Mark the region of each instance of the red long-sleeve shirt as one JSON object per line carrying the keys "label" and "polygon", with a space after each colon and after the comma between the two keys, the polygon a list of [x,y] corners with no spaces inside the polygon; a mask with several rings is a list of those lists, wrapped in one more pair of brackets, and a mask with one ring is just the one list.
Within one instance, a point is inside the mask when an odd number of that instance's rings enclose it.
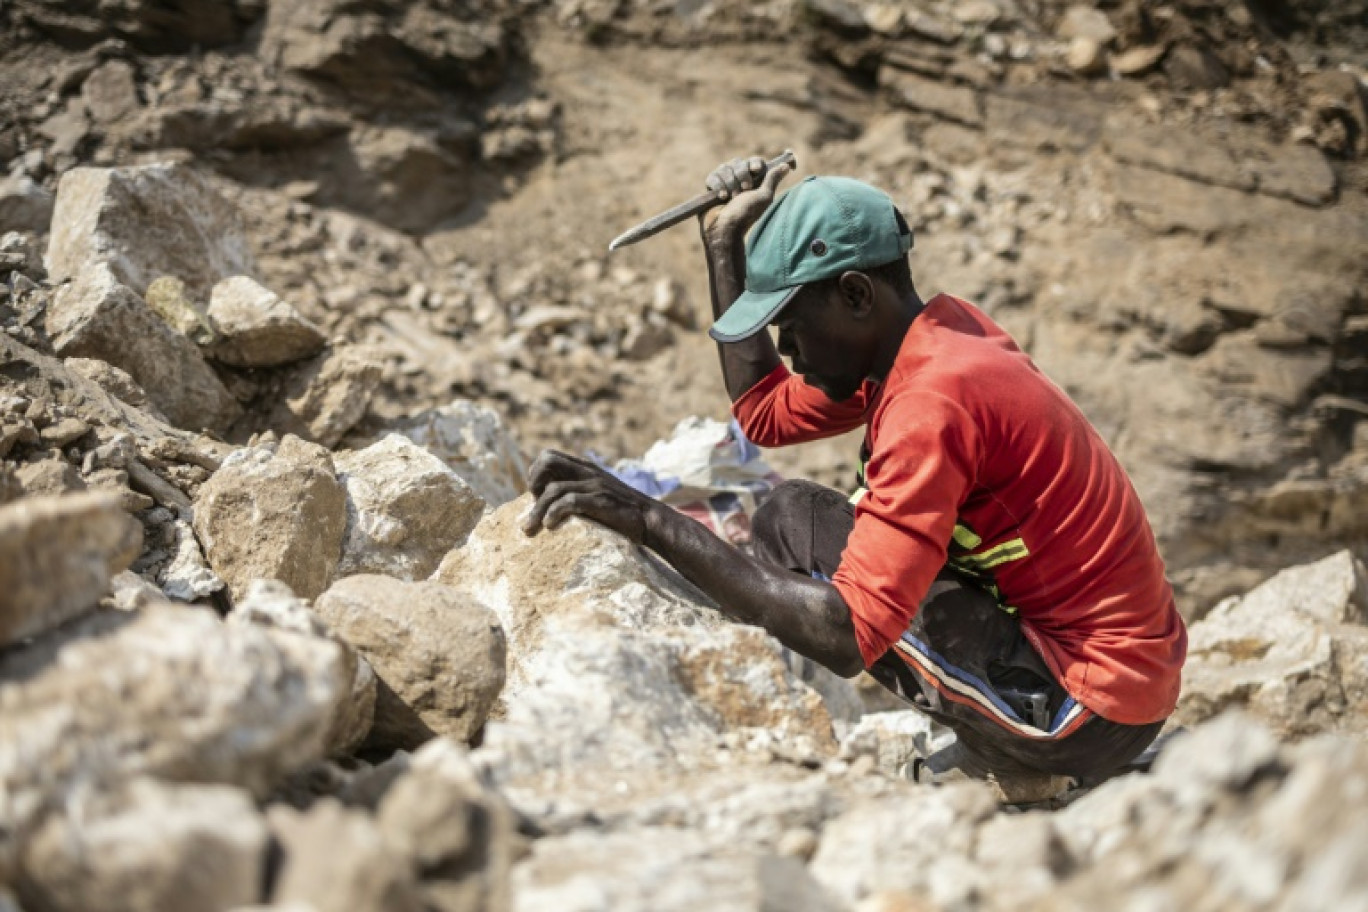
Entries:
{"label": "red long-sleeve shirt", "polygon": [[734,402],[733,412],[750,439],[766,448],[804,442],[866,426],[865,492],[857,502],[855,524],[833,581],[850,609],[865,665],[871,665],[901,636],[946,558],[991,580],[1005,605],[1018,609],[1024,631],[1068,692],[1086,707],[1115,723],[1140,724],[1164,719],[1176,705],[1187,639],[1146,515],[1122,467],[1076,406],[1030,361],[1003,329],[967,302],[942,293],[931,300],[910,327],[888,376],[880,385],[869,381],[854,398],[837,404],[780,366]]}

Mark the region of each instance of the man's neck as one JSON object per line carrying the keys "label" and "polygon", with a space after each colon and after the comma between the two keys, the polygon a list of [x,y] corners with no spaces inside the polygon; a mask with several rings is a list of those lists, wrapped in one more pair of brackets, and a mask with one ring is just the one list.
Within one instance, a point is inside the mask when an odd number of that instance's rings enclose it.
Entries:
{"label": "man's neck", "polygon": [[881,346],[870,374],[871,379],[881,381],[886,378],[901,348],[906,335],[915,320],[925,309],[925,305],[914,291],[901,301],[901,306],[894,310],[881,334],[885,341]]}

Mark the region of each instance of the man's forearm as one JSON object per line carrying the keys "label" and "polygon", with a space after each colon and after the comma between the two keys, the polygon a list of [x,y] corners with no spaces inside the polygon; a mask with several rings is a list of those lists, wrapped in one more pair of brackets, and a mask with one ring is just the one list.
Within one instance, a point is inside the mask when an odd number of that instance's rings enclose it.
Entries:
{"label": "man's forearm", "polygon": [[658,503],[647,514],[645,543],[689,580],[718,602],[728,617],[762,627],[788,647],[845,677],[853,676],[864,668],[849,610],[834,586],[757,560],[716,537],[701,524]]}
{"label": "man's forearm", "polygon": [[[722,371],[729,398],[734,402],[782,363],[767,331],[762,331],[749,339],[739,342],[718,344]],[[702,239],[707,262],[714,320],[718,318],[736,301],[744,289],[745,262],[744,241],[743,237],[711,238],[704,229]]]}

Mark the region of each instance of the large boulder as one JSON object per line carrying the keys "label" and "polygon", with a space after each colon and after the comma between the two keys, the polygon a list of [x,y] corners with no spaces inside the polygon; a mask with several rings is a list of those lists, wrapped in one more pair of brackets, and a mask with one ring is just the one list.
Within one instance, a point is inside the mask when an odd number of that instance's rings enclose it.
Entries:
{"label": "large boulder", "polygon": [[85,912],[96,908],[110,912],[164,912],[171,909],[225,909],[259,900],[266,870],[269,833],[250,793],[228,786],[172,785],[141,777],[107,792],[81,792],[38,825],[23,850],[18,880],[20,897],[29,907],[56,912]]}
{"label": "large boulder", "polygon": [[255,265],[238,211],[192,169],[183,165],[166,163],[122,168],[76,168],[64,174],[59,182],[47,256],[47,267],[54,282],[74,277],[92,262],[106,262],[117,280],[142,295],[155,278],[168,275],[182,279],[193,296],[203,301],[217,281],[234,275],[253,274]]}
{"label": "large boulder", "polygon": [[1240,706],[1286,737],[1337,729],[1368,731],[1368,574],[1351,552],[1343,551],[1317,562],[1283,571],[1242,597],[1228,598],[1190,628],[1189,655],[1177,717],[1192,725],[1232,706]]}
{"label": "large boulder", "polygon": [[347,531],[338,576],[366,573],[379,573],[407,580],[428,579],[448,552],[460,546],[478,522],[485,507],[483,499],[441,460],[401,435],[391,434],[364,450],[337,454],[334,458],[347,494]]}
{"label": "large boulder", "polygon": [[153,404],[177,426],[195,430],[206,428],[223,431],[239,414],[239,406],[205,361],[196,345],[162,321],[134,290],[125,285],[107,263],[91,263],[81,269],[74,282],[57,291],[46,314],[46,329],[56,353],[62,356],[101,360],[126,372],[143,389]]}
{"label": "large boulder", "polygon": [[142,773],[173,781],[232,784],[263,797],[285,777],[325,755],[328,734],[351,687],[342,648],[327,639],[253,625],[228,626],[210,611],[159,604],[138,612],[100,613],[0,658],[0,868],[6,853],[45,807],[61,805],[78,785],[105,785]]}
{"label": "large boulder", "polygon": [[108,588],[111,577],[131,565],[142,547],[142,527],[120,508],[118,497],[107,494],[88,493],[64,496],[27,498],[0,508],[0,646],[40,634],[93,610]]}
{"label": "large boulder", "polygon": [[227,582],[235,597],[241,596],[252,579],[278,579],[302,598],[313,599],[326,589],[340,558],[346,521],[345,493],[328,452],[321,447],[287,435],[279,444],[236,450],[201,488],[195,503],[194,527],[214,571]]}
{"label": "large boulder", "polygon": [[357,575],[339,580],[316,601],[316,609],[338,634],[352,644],[373,667],[380,683],[373,726],[366,744],[376,750],[417,747],[439,733],[467,742],[479,734],[505,681],[505,641],[503,631],[493,613],[472,596],[437,582],[405,582],[378,575]]}
{"label": "large boulder", "polygon": [[244,367],[265,367],[281,365],[312,356],[322,349],[326,340],[322,331],[277,295],[248,276],[234,276],[219,282],[212,288],[207,315],[218,338],[212,349],[212,356],[223,363]]}
{"label": "large boulder", "polygon": [[719,736],[770,729],[792,755],[815,759],[835,752],[831,718],[819,694],[791,671],[784,647],[761,630],[727,623],[699,592],[619,535],[578,519],[531,539],[522,532],[519,520],[532,503],[529,495],[498,508],[481,522],[464,547],[450,553],[435,577],[468,590],[492,607],[508,632],[510,661],[504,720],[492,726],[485,744],[502,758],[499,776],[517,780],[552,769],[578,771],[684,767],[712,761]]}

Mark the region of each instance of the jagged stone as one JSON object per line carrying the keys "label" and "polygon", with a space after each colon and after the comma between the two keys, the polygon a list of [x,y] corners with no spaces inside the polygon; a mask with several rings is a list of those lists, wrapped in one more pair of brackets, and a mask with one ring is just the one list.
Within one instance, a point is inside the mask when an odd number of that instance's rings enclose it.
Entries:
{"label": "jagged stone", "polygon": [[132,376],[125,371],[103,360],[87,358],[71,357],[64,359],[65,366],[71,371],[98,385],[112,396],[131,406],[138,408],[146,408],[149,404],[147,394]]}
{"label": "jagged stone", "polygon": [[81,96],[88,114],[95,123],[100,125],[113,126],[134,115],[140,106],[133,67],[127,61],[115,59],[107,61],[95,69],[81,85]]}
{"label": "jagged stone", "polygon": [[233,784],[262,797],[285,776],[323,757],[329,730],[350,687],[342,650],[331,641],[252,625],[226,626],[213,612],[162,604],[137,612],[101,612],[0,658],[0,822],[9,841],[0,836],[0,863],[44,807],[60,805],[76,786],[102,786],[140,773],[172,781]]}
{"label": "jagged stone", "polygon": [[1228,598],[1190,628],[1189,659],[1184,671],[1184,684],[1177,717],[1192,725],[1231,706],[1242,706],[1282,735],[1301,735],[1348,726],[1361,730],[1368,696],[1361,688],[1359,666],[1368,665],[1368,578],[1361,563],[1347,550],[1313,564],[1285,570],[1241,598]]}
{"label": "jagged stone", "polygon": [[526,490],[527,465],[519,447],[497,413],[491,409],[467,400],[458,400],[442,407],[428,410],[400,423],[396,429],[414,442],[437,455],[491,506],[499,506],[513,499]]}
{"label": "jagged stone", "polygon": [[156,164],[124,168],[76,168],[65,173],[59,181],[46,263],[53,282],[75,277],[93,262],[106,262],[117,280],[141,295],[151,282],[161,276],[174,276],[185,282],[190,294],[204,300],[215,282],[230,275],[253,274],[255,265],[237,210],[192,169],[180,164]]}
{"label": "jagged stone", "polygon": [[321,799],[305,813],[280,804],[268,810],[268,820],[283,853],[271,900],[277,904],[301,903],[318,912],[422,912],[423,907],[414,869],[397,846],[389,844],[372,818],[363,812],[346,808],[332,798]]}
{"label": "jagged stone", "polygon": [[874,759],[876,768],[891,776],[903,775],[908,764],[916,757],[926,757],[953,741],[953,734],[935,725],[926,714],[913,710],[866,713],[842,738],[839,757],[850,762],[866,755]]}
{"label": "jagged stone", "polygon": [[284,433],[291,433],[329,447],[336,446],[342,438],[365,414],[383,373],[378,356],[371,350],[362,346],[345,345],[334,348],[299,366],[283,391],[282,400],[270,417],[270,426]]}
{"label": "jagged stone", "polygon": [[265,874],[269,832],[249,793],[228,786],[175,785],[139,778],[108,792],[81,792],[39,824],[24,848],[19,879],[20,897],[35,908],[57,912],[85,912],[96,908],[110,912],[160,912],[171,909],[224,909],[258,900]]}
{"label": "jagged stone", "polygon": [[142,544],[141,526],[121,510],[117,499],[105,494],[90,493],[58,497],[30,497],[0,508],[0,646],[43,633],[95,609],[112,575],[126,569],[137,556]]}
{"label": "jagged stone", "polygon": [[42,443],[46,446],[59,449],[63,449],[75,443],[90,431],[90,425],[76,416],[61,418],[42,428],[39,435]]}
{"label": "jagged stone", "polygon": [[481,730],[505,681],[505,637],[493,613],[471,596],[436,582],[405,582],[381,576],[363,575],[341,579],[316,601],[317,612],[370,663],[380,681],[373,726],[366,744],[376,750],[417,747],[439,733],[467,742]]}
{"label": "jagged stone", "polygon": [[0,232],[45,231],[52,216],[54,205],[54,195],[24,173],[16,173],[0,179]]}
{"label": "jagged stone", "polygon": [[696,601],[627,540],[597,525],[573,518],[553,533],[530,538],[521,530],[520,519],[531,508],[533,498],[526,494],[485,516],[463,546],[447,555],[433,578],[471,593],[495,611],[508,637],[510,684],[522,682],[524,661],[538,650],[546,619],[563,613],[581,619],[601,616],[615,626],[639,629],[668,629],[701,624],[718,626],[721,618],[702,601]]}
{"label": "jagged stone", "polygon": [[205,362],[195,344],[163,323],[134,291],[122,284],[108,266],[98,262],[81,271],[74,282],[57,291],[46,315],[46,330],[58,355],[102,360],[127,372],[146,392],[151,401],[177,425],[191,429],[208,428],[222,430],[235,419],[241,409]]}
{"label": "jagged stone", "polygon": [[510,908],[509,879],[513,852],[514,818],[505,800],[487,784],[463,746],[447,737],[431,740],[414,754],[408,770],[383,796],[375,819],[384,837],[412,860],[423,882],[420,888],[427,908],[442,912],[462,912],[469,909],[501,910]]}
{"label": "jagged stone", "polygon": [[211,353],[216,360],[237,366],[250,367],[277,366],[310,357],[320,351],[326,342],[323,332],[277,295],[248,276],[234,276],[217,283],[212,290],[207,316],[219,338]]}
{"label": "jagged stone", "polygon": [[162,572],[160,579],[162,590],[167,597],[186,602],[193,602],[207,597],[224,588],[224,581],[209,567],[189,522],[183,519],[176,519],[172,527],[175,533],[174,554],[171,561]]}
{"label": "jagged stone", "polygon": [[313,599],[325,590],[340,559],[346,520],[345,491],[336,477],[332,458],[324,448],[288,435],[278,444],[238,450],[227,458],[220,469],[201,488],[195,503],[194,527],[214,571],[227,582],[235,597],[243,594],[252,579],[278,579],[303,598]]}
{"label": "jagged stone", "polygon": [[[42,256],[38,244],[38,237],[34,230],[18,231],[11,230],[0,233],[0,275],[6,275],[12,271],[17,271],[36,281],[46,278],[46,272],[42,264]],[[0,225],[5,220],[0,217]]]}
{"label": "jagged stone", "polygon": [[347,491],[347,527],[338,576],[375,572],[407,580],[428,579],[448,552],[460,546],[481,518],[485,502],[440,459],[399,434],[391,434],[366,449],[335,455],[339,476]]}
{"label": "jagged stone", "polygon": [[254,580],[249,585],[245,594],[228,617],[228,624],[256,624],[329,640],[343,649],[344,673],[351,681],[351,687],[346,699],[342,701],[327,739],[329,755],[337,756],[348,754],[363,743],[372,725],[377,695],[377,679],[369,663],[357,653],[350,643],[335,634],[330,627],[305,601],[294,596],[289,587],[277,580]]}
{"label": "jagged stone", "polygon": [[25,494],[32,496],[46,495],[51,496],[79,493],[87,490],[87,484],[75,466],[61,458],[50,458],[27,463],[19,466],[15,474],[16,480]]}

